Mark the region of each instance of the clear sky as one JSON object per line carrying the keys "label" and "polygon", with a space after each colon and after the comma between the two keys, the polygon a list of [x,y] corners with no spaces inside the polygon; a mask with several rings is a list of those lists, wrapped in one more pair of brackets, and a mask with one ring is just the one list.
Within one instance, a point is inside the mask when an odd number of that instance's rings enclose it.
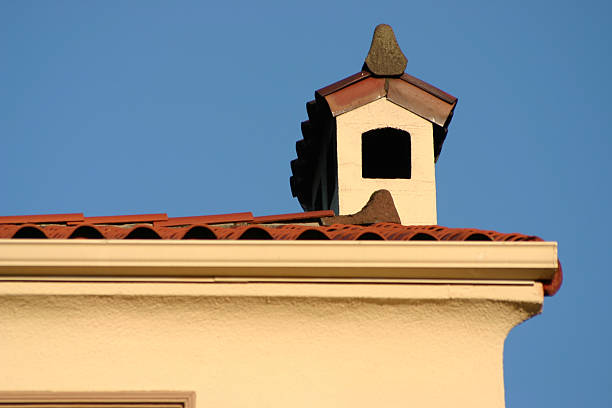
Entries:
{"label": "clear sky", "polygon": [[359,71],[369,48],[373,28],[380,23],[390,23],[408,60],[408,72],[460,98],[437,168],[439,224],[454,227],[473,227],[537,235],[557,242],[566,277],[558,295],[545,300],[544,313],[512,330],[505,345],[506,398],[508,407],[612,407],[612,306],[610,261],[611,152],[608,120],[612,111],[612,53],[611,2],[601,1],[368,1],[249,2],[133,1],[3,1],[0,9],[0,215],[84,212],[86,216],[167,212],[169,217],[250,211],[257,215],[301,211],[297,200],[291,197],[288,179],[302,120],[306,119],[305,105],[315,90]]}

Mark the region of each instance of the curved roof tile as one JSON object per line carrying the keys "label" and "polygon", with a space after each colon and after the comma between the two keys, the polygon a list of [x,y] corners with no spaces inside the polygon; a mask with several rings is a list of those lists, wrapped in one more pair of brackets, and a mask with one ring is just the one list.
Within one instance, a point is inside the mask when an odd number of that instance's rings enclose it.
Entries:
{"label": "curved roof tile", "polygon": [[247,224],[227,226],[212,226],[205,224],[197,224],[174,227],[166,227],[147,224],[105,225],[81,224],[73,226],[54,224],[32,224],[0,225],[0,239],[25,238],[32,238],[36,237],[54,239],[82,238],[93,239],[151,239],[260,239],[289,240],[314,238],[340,240],[357,240],[364,236],[375,236],[379,239],[390,240],[489,241],[543,241],[540,237],[514,233],[502,233],[494,231],[465,228],[451,228],[440,226],[409,226],[387,223],[379,223],[368,226],[347,224],[336,224],[329,226],[318,226],[295,224],[268,225],[262,224]]}
{"label": "curved roof tile", "polygon": [[[515,233],[502,233],[495,231],[466,228],[452,228],[436,225],[407,226],[391,223],[378,223],[370,225],[336,224],[330,226],[301,224],[294,221],[314,220],[317,216],[326,215],[321,212],[303,215],[291,214],[253,218],[249,213],[234,214],[230,216],[182,217],[178,220],[179,226],[171,226],[174,222],[170,223],[160,222],[115,224],[109,225],[86,223],[71,225],[74,217],[32,216],[11,217],[12,224],[0,222],[0,239],[149,239],[190,240],[194,239],[239,240],[257,239],[270,240],[388,240],[396,241],[418,240],[458,241],[543,241],[540,237]],[[543,283],[546,295],[554,295],[559,289],[563,280],[561,263],[552,281]],[[214,223],[231,218],[238,219],[238,222],[224,226],[204,224],[201,220],[210,220]],[[117,223],[119,220],[134,221],[140,217],[130,218],[108,217]],[[289,223],[266,225],[266,222],[278,222],[282,220]],[[49,220],[62,219],[58,223],[48,224]],[[36,224],[33,220],[43,220]]]}

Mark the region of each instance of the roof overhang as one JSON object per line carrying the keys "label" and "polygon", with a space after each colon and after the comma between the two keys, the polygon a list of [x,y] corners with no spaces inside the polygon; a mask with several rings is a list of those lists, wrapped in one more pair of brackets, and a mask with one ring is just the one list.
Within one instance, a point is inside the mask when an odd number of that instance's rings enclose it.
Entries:
{"label": "roof overhang", "polygon": [[556,242],[487,242],[393,241],[219,241],[89,240],[40,240],[36,239],[4,240],[0,241],[0,279],[36,278],[101,277],[174,278],[214,278],[224,279],[239,278],[271,280],[355,280],[364,279],[387,280],[410,279],[415,280],[456,280],[503,281],[551,281],[559,267]]}
{"label": "roof overhang", "polygon": [[303,139],[296,143],[297,158],[291,162],[293,176],[289,179],[293,196],[298,198],[303,208],[312,211],[312,195],[313,179],[319,157],[318,153],[328,143],[330,123],[334,129],[336,117],[382,98],[391,102],[430,122],[433,126],[434,162],[439,158],[457,102],[457,98],[421,80],[406,73],[392,77],[379,77],[365,70],[359,72],[316,91],[314,100],[307,103],[308,121],[302,122]]}
{"label": "roof overhang", "polygon": [[457,102],[457,98],[435,87],[408,74],[404,74],[396,78],[377,77],[362,71],[315,92],[316,99],[325,100],[330,112],[334,117],[350,111],[381,98],[386,97],[392,102],[408,110],[438,126],[446,128],[450,122],[452,114]]}

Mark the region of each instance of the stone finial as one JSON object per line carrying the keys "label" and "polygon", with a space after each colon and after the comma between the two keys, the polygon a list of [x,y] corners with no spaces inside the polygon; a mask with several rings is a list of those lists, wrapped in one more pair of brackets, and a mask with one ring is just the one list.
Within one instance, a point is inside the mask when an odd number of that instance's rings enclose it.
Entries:
{"label": "stone finial", "polygon": [[375,75],[380,76],[394,76],[403,74],[407,64],[407,59],[401,50],[397,42],[392,28],[388,25],[384,24],[380,24],[375,28],[370,49],[364,63],[364,68],[368,70]]}

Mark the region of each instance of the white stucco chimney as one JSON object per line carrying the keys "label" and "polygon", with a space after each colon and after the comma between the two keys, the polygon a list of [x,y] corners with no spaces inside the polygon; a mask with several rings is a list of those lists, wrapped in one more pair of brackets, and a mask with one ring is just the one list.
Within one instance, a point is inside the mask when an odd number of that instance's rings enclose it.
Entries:
{"label": "white stucco chimney", "polygon": [[305,210],[333,209],[338,215],[352,214],[360,210],[374,191],[385,189],[391,193],[403,225],[420,225],[437,224],[435,172],[435,162],[440,152],[457,100],[452,96],[416,78],[404,73],[407,61],[397,43],[391,27],[380,24],[375,30],[370,50],[360,72],[315,92],[315,100],[307,104],[309,120],[302,123],[303,139],[296,144],[298,158],[292,162],[291,184],[293,195],[297,197]]}

